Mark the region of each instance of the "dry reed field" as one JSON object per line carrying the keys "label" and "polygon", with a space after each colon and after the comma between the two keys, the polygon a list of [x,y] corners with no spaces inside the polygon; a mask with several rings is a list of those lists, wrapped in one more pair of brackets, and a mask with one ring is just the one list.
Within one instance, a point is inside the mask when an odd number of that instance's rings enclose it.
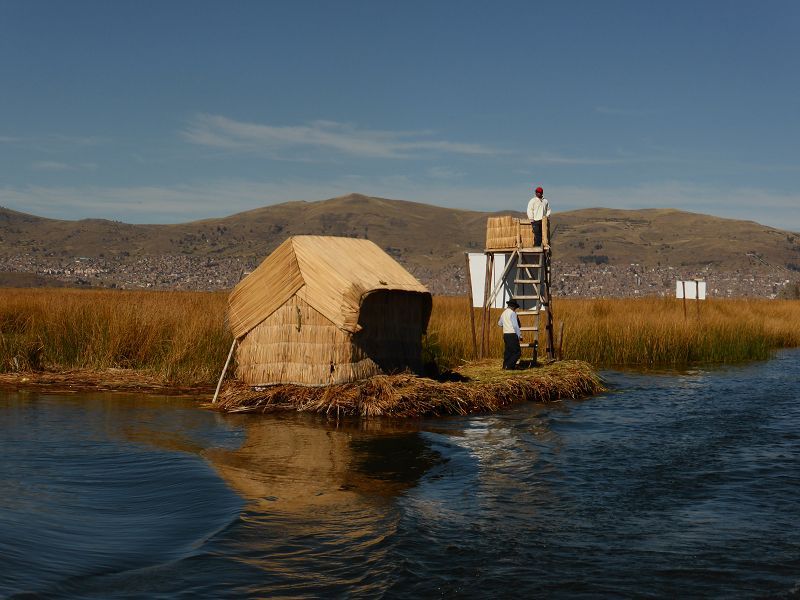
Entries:
{"label": "dry reed field", "polygon": [[[633,299],[555,299],[553,305],[555,344],[559,348],[560,321],[564,323],[561,356],[565,359],[583,360],[597,366],[642,367],[677,366],[700,363],[726,363],[769,358],[775,349],[800,346],[800,300],[715,299],[687,302],[685,317],[683,301],[672,298],[645,297]],[[444,364],[454,364],[462,358],[472,356],[471,330],[467,299],[458,297],[435,297],[429,331],[430,345]],[[500,310],[493,311],[489,324],[490,356],[502,356],[502,338],[496,325]],[[480,338],[480,309],[475,309],[476,328]],[[540,354],[545,350],[543,333],[540,343]]]}
{"label": "dry reed field", "polygon": [[[0,372],[82,369],[136,369],[169,383],[214,385],[232,340],[224,322],[227,293],[52,289],[0,289]],[[800,300],[707,300],[700,303],[700,315],[691,301],[685,318],[681,301],[669,298],[573,300],[554,299],[555,330],[558,335],[560,321],[564,322],[562,358],[582,360],[597,366],[676,366],[697,363],[716,363],[768,358],[776,348],[800,346]],[[424,347],[427,359],[435,359],[442,368],[453,368],[472,358],[471,331],[467,299],[459,297],[436,297]],[[490,356],[497,358],[502,355],[502,339],[496,324],[498,310],[489,322]],[[480,311],[476,310],[476,323],[480,331]]]}
{"label": "dry reed field", "polygon": [[226,293],[173,292],[55,289],[1,289],[0,294],[0,371],[35,371],[43,369],[102,369],[117,368],[141,370],[164,380],[190,385],[208,383],[216,379],[232,339],[224,324]]}

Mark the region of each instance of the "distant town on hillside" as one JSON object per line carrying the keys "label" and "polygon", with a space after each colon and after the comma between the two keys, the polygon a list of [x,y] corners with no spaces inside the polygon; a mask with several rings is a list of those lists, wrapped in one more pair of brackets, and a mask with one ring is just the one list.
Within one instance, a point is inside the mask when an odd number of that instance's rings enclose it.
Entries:
{"label": "distant town on hillside", "polygon": [[[135,225],[103,220],[68,221],[48,219],[0,208],[0,286],[60,286],[168,290],[229,290],[287,237],[300,234],[334,235],[369,238],[389,253],[436,294],[459,295],[467,293],[466,253],[483,251],[487,217],[503,214],[525,215],[506,211],[499,213],[455,210],[428,205],[352,194],[318,202],[289,202],[217,219],[170,225]],[[704,279],[709,297],[795,297],[800,279],[800,235],[751,222],[732,220],[668,209],[622,210],[597,208],[553,214],[553,294],[560,297],[674,296],[676,280]]]}

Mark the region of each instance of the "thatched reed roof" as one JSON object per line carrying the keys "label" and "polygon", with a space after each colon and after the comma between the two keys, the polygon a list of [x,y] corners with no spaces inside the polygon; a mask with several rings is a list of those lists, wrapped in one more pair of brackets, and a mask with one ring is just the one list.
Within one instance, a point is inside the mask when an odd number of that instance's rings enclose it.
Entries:
{"label": "thatched reed roof", "polygon": [[373,291],[382,290],[408,291],[429,294],[428,290],[399,264],[370,240],[327,236],[295,236],[286,240],[251,273],[235,287],[229,298],[229,324],[234,337],[241,338],[273,313],[295,294],[341,329],[354,333],[358,331],[359,309],[364,298]]}

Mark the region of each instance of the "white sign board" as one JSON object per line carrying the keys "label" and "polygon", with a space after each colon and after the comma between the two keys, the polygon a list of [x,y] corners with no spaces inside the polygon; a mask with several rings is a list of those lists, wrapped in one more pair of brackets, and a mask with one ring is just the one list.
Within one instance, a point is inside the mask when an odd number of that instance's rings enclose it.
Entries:
{"label": "white sign board", "polygon": [[490,290],[485,290],[487,255],[482,253],[469,253],[470,284],[472,291],[473,307],[483,307],[485,294],[497,290],[495,297],[489,306],[493,308],[503,308],[511,296],[511,286],[512,275],[506,276],[506,281],[499,285],[508,258],[511,254],[494,253],[493,273],[491,275],[491,286]]}
{"label": "white sign board", "polygon": [[706,299],[706,282],[704,281],[692,280],[682,281],[676,281],[676,299],[693,299],[702,300]]}

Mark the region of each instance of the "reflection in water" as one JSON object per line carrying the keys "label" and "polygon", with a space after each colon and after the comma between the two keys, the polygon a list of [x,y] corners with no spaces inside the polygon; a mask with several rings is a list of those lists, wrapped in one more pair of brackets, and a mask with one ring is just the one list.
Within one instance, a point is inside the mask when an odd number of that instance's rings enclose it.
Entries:
{"label": "reflection in water", "polygon": [[180,402],[106,396],[72,398],[0,393],[0,597],[28,591],[51,597],[111,598],[372,597],[796,597],[800,578],[800,391],[800,350],[780,353],[775,360],[715,370],[663,374],[607,373],[614,391],[588,400],[557,405],[522,405],[499,414],[416,421],[400,425],[378,420],[338,425],[304,415],[268,416],[221,416]]}
{"label": "reflection in water", "polygon": [[357,589],[368,595],[382,593],[395,577],[396,567],[388,555],[402,515],[393,504],[397,496],[416,485],[426,471],[442,460],[417,431],[385,424],[366,430],[357,424],[332,424],[307,415],[269,416],[240,415],[227,417],[230,423],[241,426],[246,435],[241,447],[234,450],[211,449],[205,455],[224,479],[248,500],[235,540],[225,544],[224,552],[234,556],[239,569],[262,582],[261,586],[249,586],[248,593],[259,595],[320,595],[343,593]]}
{"label": "reflection in water", "polygon": [[390,499],[413,485],[438,458],[416,431],[409,432],[386,424],[376,433],[361,428],[357,422],[352,424],[333,424],[308,415],[273,416],[233,415],[225,418],[243,429],[245,438],[241,446],[235,450],[211,449],[205,455],[227,482],[245,497],[262,506],[268,502],[268,511],[302,519],[320,508],[351,507],[361,503],[372,504],[382,498]]}

